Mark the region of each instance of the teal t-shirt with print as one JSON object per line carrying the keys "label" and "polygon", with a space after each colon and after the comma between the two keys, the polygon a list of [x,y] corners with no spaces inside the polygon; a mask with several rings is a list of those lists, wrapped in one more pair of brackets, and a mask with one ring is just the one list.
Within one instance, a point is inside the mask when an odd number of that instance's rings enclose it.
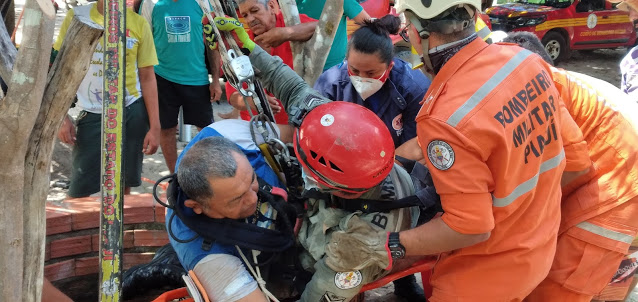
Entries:
{"label": "teal t-shirt with print", "polygon": [[[357,0],[344,0],[343,6],[344,12],[338,27],[331,49],[324,66],[324,71],[340,63],[344,60],[347,49],[347,30],[346,17],[354,19],[363,9]],[[299,12],[299,13],[308,15],[310,18],[319,19],[326,1],[324,0],[296,0]]]}
{"label": "teal t-shirt with print", "polygon": [[202,20],[203,12],[196,0],[159,0],[152,7],[151,15],[153,36],[156,47],[159,65],[155,66],[155,73],[172,82],[184,85],[204,85],[209,84],[208,73],[205,62],[205,46],[203,40],[203,31]]}

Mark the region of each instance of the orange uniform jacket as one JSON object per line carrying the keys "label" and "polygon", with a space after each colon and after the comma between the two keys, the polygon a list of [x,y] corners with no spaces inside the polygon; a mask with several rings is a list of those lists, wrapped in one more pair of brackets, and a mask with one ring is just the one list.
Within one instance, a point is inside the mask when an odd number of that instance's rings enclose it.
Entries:
{"label": "orange uniform jacket", "polygon": [[610,210],[638,196],[638,134],[636,130],[638,125],[638,106],[619,90],[610,84],[584,75],[559,69],[552,68],[554,81],[559,89],[568,111],[581,130],[587,143],[590,157],[596,168],[583,179],[576,180],[565,189],[571,194],[563,196],[561,233],[575,226],[570,232],[572,236],[608,249],[625,254],[636,233],[636,229],[618,222],[593,224],[585,221]]}
{"label": "orange uniform jacket", "polygon": [[[487,241],[442,255],[434,270],[431,282],[433,286],[432,301],[504,301],[521,300],[543,280],[551,267],[560,219],[560,180],[565,164],[565,153],[572,154],[573,161],[589,165],[587,154],[577,155],[584,149],[562,144],[561,102],[551,77],[551,70],[540,58],[518,47],[506,45],[489,45],[477,38],[448,61],[434,79],[417,119],[418,138],[431,172],[445,212],[441,218],[450,227],[459,233],[476,234],[491,232],[491,237]],[[569,140],[578,145],[578,138]],[[577,129],[566,133],[580,133]]]}

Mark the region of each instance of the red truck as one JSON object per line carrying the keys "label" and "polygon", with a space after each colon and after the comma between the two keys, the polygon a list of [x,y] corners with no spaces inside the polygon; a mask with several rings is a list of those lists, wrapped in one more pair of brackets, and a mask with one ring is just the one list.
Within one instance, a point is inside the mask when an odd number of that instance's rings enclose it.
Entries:
{"label": "red truck", "polygon": [[604,48],[631,47],[636,44],[636,31],[635,24],[630,20],[627,12],[617,10],[614,5],[605,0],[521,0],[517,2],[494,6],[485,11],[489,16],[493,30],[509,31],[526,31],[534,33],[540,39],[552,58],[556,62],[568,59],[572,50],[587,50]]}

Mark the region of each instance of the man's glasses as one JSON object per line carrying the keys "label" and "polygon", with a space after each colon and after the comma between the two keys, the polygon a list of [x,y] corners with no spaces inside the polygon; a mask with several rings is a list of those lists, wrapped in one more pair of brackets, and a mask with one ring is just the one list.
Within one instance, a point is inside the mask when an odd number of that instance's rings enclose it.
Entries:
{"label": "man's glasses", "polygon": [[408,31],[411,25],[412,24],[408,24],[398,33],[405,42],[410,42],[409,39]]}

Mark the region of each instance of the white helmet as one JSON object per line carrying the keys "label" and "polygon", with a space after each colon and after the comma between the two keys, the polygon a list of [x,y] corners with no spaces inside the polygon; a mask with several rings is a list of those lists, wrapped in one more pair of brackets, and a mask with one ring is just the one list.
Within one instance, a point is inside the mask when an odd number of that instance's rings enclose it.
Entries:
{"label": "white helmet", "polygon": [[449,9],[455,6],[466,5],[471,5],[477,10],[481,10],[482,0],[395,0],[395,7],[397,14],[407,11],[410,11],[420,18],[425,20],[432,19]]}
{"label": "white helmet", "polygon": [[[404,13],[406,18],[410,20],[411,23],[421,39],[420,43],[411,41],[416,48],[415,43],[420,44],[423,55],[422,60],[424,64],[425,74],[431,77],[434,71],[428,52],[429,48],[429,37],[431,32],[435,32],[443,34],[450,34],[455,32],[459,32],[473,25],[473,20],[466,18],[476,18],[476,12],[481,10],[482,0],[395,0],[395,9],[398,14]],[[458,8],[464,8],[469,14],[458,19],[459,15],[454,16],[452,12],[456,12]]]}
{"label": "white helmet", "polygon": [[619,3],[617,7],[620,10],[629,11],[631,7],[631,9],[638,11],[638,1],[634,0],[609,0],[609,2],[614,3]]}

